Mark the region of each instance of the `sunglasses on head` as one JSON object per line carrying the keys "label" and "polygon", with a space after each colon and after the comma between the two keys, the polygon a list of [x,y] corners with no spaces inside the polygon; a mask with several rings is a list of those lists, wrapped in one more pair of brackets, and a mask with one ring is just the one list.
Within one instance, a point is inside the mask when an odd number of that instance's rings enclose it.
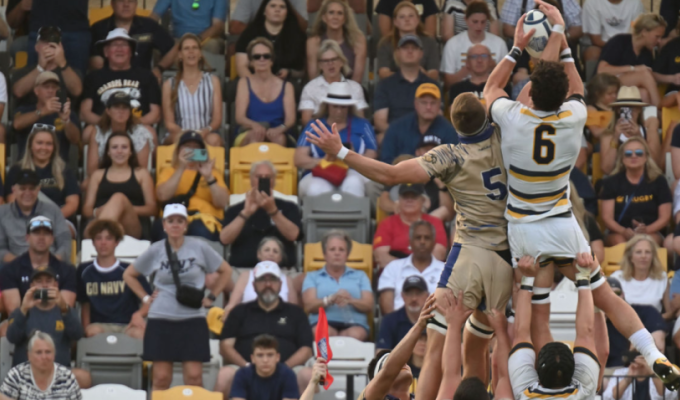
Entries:
{"label": "sunglasses on head", "polygon": [[260,54],[253,54],[251,58],[254,60],[261,60],[259,59],[270,60],[271,58],[271,54],[269,53],[264,53]]}
{"label": "sunglasses on head", "polygon": [[29,224],[29,232],[30,232],[36,229],[43,228],[49,229],[51,232],[52,228],[52,224],[50,221],[38,220],[39,221],[34,221]]}
{"label": "sunglasses on head", "polygon": [[30,133],[33,133],[37,131],[48,131],[54,133],[56,133],[56,128],[54,125],[38,123],[35,123],[32,128]]}
{"label": "sunglasses on head", "polygon": [[624,156],[627,158],[633,157],[634,154],[637,157],[642,157],[646,154],[645,153],[643,149],[637,149],[635,150],[628,150],[624,151]]}

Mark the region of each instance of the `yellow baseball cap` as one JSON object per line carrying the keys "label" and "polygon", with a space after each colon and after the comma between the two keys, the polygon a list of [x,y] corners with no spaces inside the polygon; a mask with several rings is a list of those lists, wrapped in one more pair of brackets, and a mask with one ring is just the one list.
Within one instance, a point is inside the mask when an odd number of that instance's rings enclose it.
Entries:
{"label": "yellow baseball cap", "polygon": [[207,322],[209,330],[218,336],[221,335],[222,328],[223,326],[222,317],[224,314],[224,309],[217,307],[211,307],[207,314]]}
{"label": "yellow baseball cap", "polygon": [[430,83],[422,83],[418,88],[415,95],[416,98],[419,98],[425,95],[433,95],[437,100],[441,98],[440,90],[438,86],[434,84]]}

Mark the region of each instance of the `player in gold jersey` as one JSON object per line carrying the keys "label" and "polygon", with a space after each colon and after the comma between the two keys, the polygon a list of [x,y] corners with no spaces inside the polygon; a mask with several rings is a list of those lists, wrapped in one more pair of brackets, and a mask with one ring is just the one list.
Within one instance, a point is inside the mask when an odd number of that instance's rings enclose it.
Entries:
{"label": "player in gold jersey", "polygon": [[[493,331],[483,310],[504,309],[512,291],[512,269],[506,231],[507,224],[503,216],[507,196],[506,177],[501,154],[499,131],[487,119],[485,108],[474,94],[459,94],[452,106],[452,121],[459,135],[460,144],[454,145],[441,145],[421,157],[405,161],[393,166],[360,155],[343,147],[335,125],[330,132],[323,124],[318,123],[311,125],[315,133],[307,132],[307,140],[324,150],[328,154],[335,154],[351,168],[372,180],[388,185],[416,183],[425,183],[435,177],[444,182],[455,201],[457,217],[455,239],[435,294],[438,302],[443,302],[446,293],[463,291],[463,304],[475,311],[466,326],[464,340],[466,344],[463,358],[465,377],[476,376],[485,382],[488,377],[488,358],[486,354]],[[430,400],[435,398],[442,379],[442,352],[446,331],[446,323],[443,314],[435,312],[435,317],[428,325],[428,341],[425,361],[420,375],[416,396],[417,400]],[[454,393],[439,393],[439,398],[452,398]],[[447,375],[460,371],[443,371]]]}

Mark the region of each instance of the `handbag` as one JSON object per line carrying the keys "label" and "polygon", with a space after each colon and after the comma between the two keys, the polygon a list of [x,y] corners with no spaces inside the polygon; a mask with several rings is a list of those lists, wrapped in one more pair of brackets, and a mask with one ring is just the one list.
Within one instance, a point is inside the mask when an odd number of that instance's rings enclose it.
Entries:
{"label": "handbag", "polygon": [[176,287],[176,300],[181,304],[187,307],[197,309],[201,308],[204,296],[205,288],[201,289],[198,289],[191,286],[181,284],[179,276],[179,272],[181,268],[180,264],[177,258],[177,254],[173,252],[167,239],[165,241],[165,247],[171,272],[172,272],[173,280]]}
{"label": "handbag", "polygon": [[[312,176],[321,178],[326,180],[334,186],[339,187],[346,177],[349,167],[341,160],[329,161],[324,158],[311,170]],[[347,142],[351,143],[351,124],[352,120],[350,116],[348,121],[347,130],[348,135]]]}
{"label": "handbag", "polygon": [[198,184],[201,178],[201,176],[198,171],[190,189],[187,193],[175,196],[170,199],[166,204],[181,204],[188,209],[188,205],[191,198],[195,193],[197,189]]}
{"label": "handbag", "polygon": [[628,196],[625,204],[617,220],[617,223],[620,224],[633,199],[635,196],[636,192],[640,185],[643,181],[644,177],[644,173],[638,183],[633,190],[633,192]]}

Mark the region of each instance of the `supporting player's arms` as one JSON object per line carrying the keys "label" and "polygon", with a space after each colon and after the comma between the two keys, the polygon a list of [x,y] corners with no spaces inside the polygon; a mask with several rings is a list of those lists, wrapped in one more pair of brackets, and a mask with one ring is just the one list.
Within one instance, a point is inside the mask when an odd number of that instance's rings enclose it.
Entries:
{"label": "supporting player's arms", "polygon": [[[530,285],[522,285],[517,295],[517,303],[515,307],[515,324],[514,322],[515,331],[513,347],[521,343],[532,343],[531,336],[532,299],[533,293],[533,283]],[[535,276],[537,269],[536,261],[533,257],[525,256],[518,261],[518,268],[526,276]]]}
{"label": "supporting player's arms", "polygon": [[514,398],[509,375],[508,364],[510,349],[510,340],[508,335],[507,320],[503,313],[493,308],[492,313],[489,317],[489,321],[491,326],[494,330],[496,337],[496,346],[493,352],[492,357],[493,373],[495,384],[493,388],[494,394],[494,398],[500,400],[509,400]]}
{"label": "supporting player's arms", "polygon": [[461,354],[462,330],[464,325],[473,310],[466,307],[463,303],[463,291],[459,291],[458,296],[454,297],[450,292],[445,295],[444,302],[448,306],[445,308],[437,304],[438,310],[444,315],[448,326],[446,334],[442,360],[443,372],[443,377],[439,392],[439,397],[446,399],[452,399],[461,381],[461,372],[462,358]]}
{"label": "supporting player's arms", "polygon": [[[396,165],[391,165],[362,156],[350,150],[344,160],[348,166],[371,180],[390,186],[402,183],[426,183],[430,180],[430,176],[420,165],[416,159],[407,160]],[[325,125],[318,121],[311,125],[316,135],[310,132],[306,132],[307,140],[311,143],[322,149],[327,154],[337,155],[343,146],[335,123],[332,127],[332,132],[327,129]]]}
{"label": "supporting player's arms", "polygon": [[[574,343],[574,347],[582,347],[591,351],[595,351],[595,345],[593,329],[594,323],[594,306],[591,289],[581,290],[578,291],[578,301],[576,313],[576,338]],[[585,270],[584,274],[590,279],[590,272],[593,267],[597,265],[590,254],[586,253],[582,253],[577,256],[576,262],[580,270]],[[579,278],[577,274],[577,279]]]}

